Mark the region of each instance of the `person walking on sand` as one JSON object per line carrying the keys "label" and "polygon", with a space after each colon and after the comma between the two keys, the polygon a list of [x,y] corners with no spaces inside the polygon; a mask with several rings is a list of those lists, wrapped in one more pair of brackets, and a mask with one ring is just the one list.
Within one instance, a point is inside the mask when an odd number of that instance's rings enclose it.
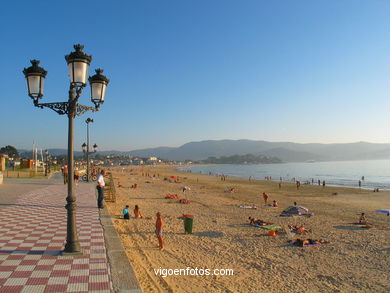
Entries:
{"label": "person walking on sand", "polygon": [[156,215],[157,219],[156,220],[156,233],[158,240],[159,244],[159,248],[161,252],[164,248],[163,245],[162,232],[163,224],[163,220],[160,212],[157,212]]}
{"label": "person walking on sand", "polygon": [[263,197],[265,205],[266,205],[269,197],[268,194],[267,195],[264,191],[263,193]]}
{"label": "person walking on sand", "polygon": [[97,178],[97,188],[96,186],[98,193],[98,199],[97,197],[98,208],[101,209],[104,207],[103,204],[104,195],[103,190],[105,186],[104,175],[105,177],[106,173],[104,169],[102,169]]}
{"label": "person walking on sand", "polygon": [[325,180],[323,180],[323,188],[325,188]]}

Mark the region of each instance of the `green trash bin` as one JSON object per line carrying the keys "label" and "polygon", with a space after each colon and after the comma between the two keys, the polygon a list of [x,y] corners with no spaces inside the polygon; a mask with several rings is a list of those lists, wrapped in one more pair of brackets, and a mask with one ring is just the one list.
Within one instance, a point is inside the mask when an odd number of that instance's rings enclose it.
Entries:
{"label": "green trash bin", "polygon": [[192,234],[193,226],[194,217],[184,217],[184,225],[185,233],[187,233]]}

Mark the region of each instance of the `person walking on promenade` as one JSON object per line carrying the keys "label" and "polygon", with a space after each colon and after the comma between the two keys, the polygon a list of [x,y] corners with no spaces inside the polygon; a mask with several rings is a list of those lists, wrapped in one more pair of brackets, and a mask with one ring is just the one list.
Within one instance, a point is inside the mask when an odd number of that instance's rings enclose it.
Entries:
{"label": "person walking on promenade", "polygon": [[67,184],[68,180],[68,167],[69,166],[65,165],[64,164],[63,173],[64,184]]}
{"label": "person walking on promenade", "polygon": [[97,185],[98,197],[97,201],[98,205],[98,208],[101,209],[105,206],[103,206],[103,201],[104,197],[103,190],[105,186],[104,175],[105,177],[106,173],[105,170],[101,170],[101,171],[97,178]]}
{"label": "person walking on promenade", "polygon": [[80,175],[78,168],[75,168],[74,175],[74,181],[77,186],[79,181]]}
{"label": "person walking on promenade", "polygon": [[159,245],[159,249],[162,251],[164,249],[163,244],[162,234],[163,222],[160,211],[159,213],[158,211],[156,214],[157,219],[156,220],[156,234],[158,239]]}

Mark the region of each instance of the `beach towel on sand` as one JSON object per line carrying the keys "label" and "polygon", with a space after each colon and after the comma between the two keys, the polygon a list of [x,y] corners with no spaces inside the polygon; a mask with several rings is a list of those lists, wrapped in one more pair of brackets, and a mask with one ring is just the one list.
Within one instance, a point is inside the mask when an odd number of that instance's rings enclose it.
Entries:
{"label": "beach towel on sand", "polygon": [[257,225],[258,227],[266,230],[275,230],[282,229],[282,227],[277,225],[267,225],[263,226]]}
{"label": "beach towel on sand", "polygon": [[246,209],[257,209],[257,206],[253,205],[255,206],[240,205],[239,208]]}

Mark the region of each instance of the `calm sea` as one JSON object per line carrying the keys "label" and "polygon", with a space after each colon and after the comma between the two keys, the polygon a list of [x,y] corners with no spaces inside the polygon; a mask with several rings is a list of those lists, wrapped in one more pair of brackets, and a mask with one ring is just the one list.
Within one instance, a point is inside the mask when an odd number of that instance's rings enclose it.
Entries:
{"label": "calm sea", "polygon": [[213,174],[224,174],[231,177],[248,178],[250,175],[254,179],[264,180],[266,176],[271,176],[272,181],[279,181],[281,176],[284,182],[288,181],[299,180],[302,184],[307,181],[311,183],[313,179],[314,184],[318,184],[318,180],[325,180],[326,185],[352,187],[358,187],[359,180],[361,180],[362,188],[371,189],[376,188],[390,190],[390,160],[366,160],[362,161],[341,161],[329,162],[297,163],[266,164],[248,165],[208,165],[200,166],[180,167],[179,169],[185,171],[191,171],[192,173]]}

